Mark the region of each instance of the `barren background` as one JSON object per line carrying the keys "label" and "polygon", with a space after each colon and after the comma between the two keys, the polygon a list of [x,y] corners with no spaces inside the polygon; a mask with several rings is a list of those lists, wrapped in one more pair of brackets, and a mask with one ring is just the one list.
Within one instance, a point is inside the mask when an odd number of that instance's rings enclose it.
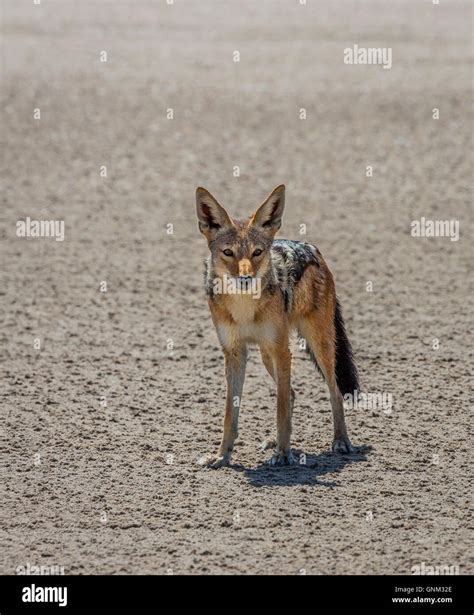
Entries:
{"label": "barren background", "polygon": [[[468,268],[472,255],[469,229],[472,146],[470,47],[472,8],[469,2],[335,2],[186,0],[126,1],[2,0],[2,86],[1,331],[2,385],[1,394],[0,573],[14,574],[19,565],[63,565],[66,573],[196,573],[289,574],[380,573],[410,574],[412,565],[458,565],[461,573],[472,572],[472,522],[468,513],[470,485],[469,378],[472,350]],[[307,454],[307,467],[267,470],[257,444],[274,433],[276,397],[255,349],[251,355],[233,467],[217,471],[199,468],[195,461],[218,446],[224,405],[223,362],[202,289],[202,261],[208,251],[195,221],[194,189],[204,184],[235,215],[248,215],[276,184],[287,183],[287,206],[281,236],[315,242],[333,270],[366,392],[392,393],[393,411],[348,411],[352,442],[364,448],[349,458],[331,455],[332,427],[328,391],[301,350],[295,347],[294,382],[296,393],[293,447]],[[65,220],[66,241],[16,238],[16,221],[25,218]],[[421,217],[460,220],[460,240],[411,238],[410,222]],[[392,47],[393,69],[343,64],[344,47]],[[98,61],[101,50],[108,51],[108,63]],[[107,165],[108,178],[99,177],[100,165]],[[33,120],[33,109],[40,107],[42,120]],[[299,120],[299,108],[307,108],[307,120]],[[366,165],[373,165],[374,177],[366,178]],[[440,108],[440,120],[431,119],[434,107]],[[233,50],[240,51],[240,64],[232,61]],[[300,224],[307,224],[307,236],[299,236]]]}

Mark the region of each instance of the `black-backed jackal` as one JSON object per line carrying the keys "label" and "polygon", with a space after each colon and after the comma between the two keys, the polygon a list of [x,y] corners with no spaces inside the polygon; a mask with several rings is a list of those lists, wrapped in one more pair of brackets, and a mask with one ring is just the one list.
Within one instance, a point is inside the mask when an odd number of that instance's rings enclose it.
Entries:
{"label": "black-backed jackal", "polygon": [[286,240],[274,240],[275,233],[280,229],[285,199],[285,186],[279,185],[251,217],[245,220],[234,220],[206,189],[196,188],[196,201],[199,229],[206,238],[211,253],[206,264],[206,287],[212,318],[224,353],[227,392],[222,442],[217,454],[202,458],[199,463],[212,467],[228,465],[238,429],[238,418],[245,373],[248,343],[258,343],[264,365],[277,385],[277,430],[274,453],[269,462],[273,465],[285,465],[294,462],[290,446],[291,421],[295,395],[290,382],[291,371],[290,332],[295,329],[306,341],[307,349],[329,387],[334,426],[333,452],[344,453],[354,451],[346,430],[342,395],[358,390],[358,377],[336,294],[333,277],[319,250],[308,243]]}

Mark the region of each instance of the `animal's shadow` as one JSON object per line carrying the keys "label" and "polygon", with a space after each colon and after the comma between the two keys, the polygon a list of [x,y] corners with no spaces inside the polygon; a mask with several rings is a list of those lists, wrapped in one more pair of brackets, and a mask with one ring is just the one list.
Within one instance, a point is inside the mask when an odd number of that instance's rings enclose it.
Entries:
{"label": "animal's shadow", "polygon": [[247,468],[241,465],[233,465],[234,470],[244,473],[252,486],[259,487],[293,486],[300,485],[334,488],[341,484],[335,481],[328,481],[320,480],[321,476],[342,471],[347,465],[368,460],[366,454],[372,451],[372,446],[363,446],[355,447],[355,452],[350,454],[335,454],[331,452],[327,452],[316,454],[306,453],[297,449],[292,450],[299,463],[291,466],[276,467],[263,464],[255,468]]}

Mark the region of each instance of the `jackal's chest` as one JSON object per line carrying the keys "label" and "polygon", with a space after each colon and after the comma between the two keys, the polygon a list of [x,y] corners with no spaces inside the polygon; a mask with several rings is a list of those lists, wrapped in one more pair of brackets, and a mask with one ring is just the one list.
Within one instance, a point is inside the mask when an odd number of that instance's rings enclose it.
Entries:
{"label": "jackal's chest", "polygon": [[250,297],[241,296],[229,298],[226,302],[226,310],[231,317],[230,322],[217,323],[217,332],[222,346],[226,348],[230,348],[238,345],[244,342],[257,343],[262,343],[266,341],[273,341],[275,336],[275,330],[272,323],[266,322],[259,309],[258,301]]}
{"label": "jackal's chest", "polygon": [[247,326],[255,322],[258,309],[258,301],[251,296],[246,295],[242,296],[227,296],[225,304],[226,309],[235,323],[239,326]]}

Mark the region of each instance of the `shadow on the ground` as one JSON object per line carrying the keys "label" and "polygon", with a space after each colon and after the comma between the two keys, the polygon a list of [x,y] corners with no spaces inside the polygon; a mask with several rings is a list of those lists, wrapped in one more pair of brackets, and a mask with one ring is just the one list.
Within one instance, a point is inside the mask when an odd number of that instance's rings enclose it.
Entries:
{"label": "shadow on the ground", "polygon": [[[296,459],[301,461],[297,465],[278,467],[274,467],[263,464],[255,468],[247,468],[241,465],[232,465],[232,469],[244,473],[249,480],[250,484],[256,487],[287,486],[303,485],[333,488],[339,486],[339,482],[319,480],[321,476],[342,471],[347,465],[368,460],[366,454],[372,451],[372,446],[358,446],[353,454],[337,454],[330,452],[326,452],[318,454],[305,453],[297,449],[292,449]],[[301,456],[306,454],[306,459]]]}

